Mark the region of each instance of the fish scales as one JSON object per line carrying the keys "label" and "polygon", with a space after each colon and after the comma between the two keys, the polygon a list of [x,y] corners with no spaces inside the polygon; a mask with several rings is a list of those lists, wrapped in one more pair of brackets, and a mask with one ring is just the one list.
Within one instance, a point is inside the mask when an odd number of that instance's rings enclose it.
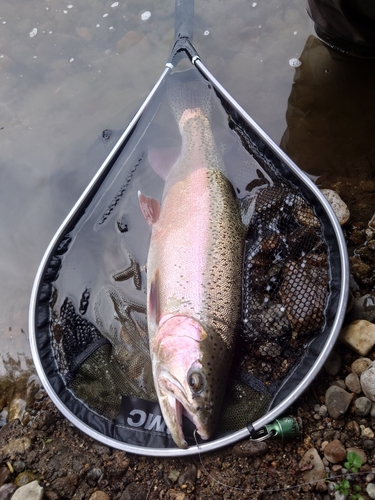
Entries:
{"label": "fish scales", "polygon": [[177,445],[186,448],[181,421],[183,412],[192,420],[202,438],[208,439],[212,433],[219,415],[233,353],[235,330],[238,322],[241,302],[241,277],[245,229],[241,219],[240,207],[231,184],[225,175],[225,168],[215,143],[207,113],[210,108],[211,93],[204,84],[202,102],[197,105],[183,101],[184,94],[180,87],[171,102],[182,135],[182,148],[180,157],[167,177],[161,207],[156,202],[140,194],[141,209],[152,230],[147,264],[148,286],[148,323],[150,348],[155,386],[164,418]]}

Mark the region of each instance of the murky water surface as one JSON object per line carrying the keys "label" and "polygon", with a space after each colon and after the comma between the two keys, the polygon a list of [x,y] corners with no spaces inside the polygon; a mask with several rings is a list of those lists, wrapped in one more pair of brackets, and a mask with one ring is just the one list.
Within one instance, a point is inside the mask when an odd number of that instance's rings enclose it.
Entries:
{"label": "murky water surface", "polygon": [[[119,130],[125,127],[162,72],[174,37],[174,0],[125,0],[115,1],[93,0],[89,3],[55,0],[28,1],[14,0],[0,4],[0,203],[1,209],[0,272],[1,278],[0,325],[1,353],[3,358],[21,359],[30,356],[27,321],[30,293],[38,265],[49,242],[74,203],[105,158],[112,143],[101,139],[103,129]],[[374,130],[373,115],[368,101],[373,101],[374,67],[355,61],[348,67],[345,62],[333,60],[326,49],[312,37],[313,27],[301,0],[260,0],[196,0],[196,23],[194,43],[205,65],[278,144],[283,139],[283,146],[304,168],[319,175],[345,164],[345,171],[352,175],[351,165],[357,160],[363,179],[372,178],[371,150],[367,130]],[[337,119],[340,126],[331,133]],[[359,81],[361,93],[354,92]],[[286,119],[289,95],[288,125]],[[353,94],[359,102],[353,103]]]}

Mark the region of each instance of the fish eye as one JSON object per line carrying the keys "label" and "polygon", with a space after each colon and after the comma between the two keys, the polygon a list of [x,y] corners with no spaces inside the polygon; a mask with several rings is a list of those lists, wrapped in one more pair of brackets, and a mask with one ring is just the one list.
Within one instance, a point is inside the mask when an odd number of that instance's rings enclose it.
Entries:
{"label": "fish eye", "polygon": [[193,392],[198,393],[202,391],[203,389],[204,382],[203,378],[201,374],[197,372],[194,372],[188,375],[188,383],[190,388]]}

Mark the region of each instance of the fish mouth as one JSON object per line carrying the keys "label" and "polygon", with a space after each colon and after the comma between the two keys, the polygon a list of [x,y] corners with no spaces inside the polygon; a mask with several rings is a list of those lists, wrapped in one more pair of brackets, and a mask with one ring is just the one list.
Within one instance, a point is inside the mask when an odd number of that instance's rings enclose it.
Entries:
{"label": "fish mouth", "polygon": [[195,426],[198,433],[203,440],[209,439],[209,433],[203,426],[199,418],[201,411],[200,407],[197,405],[192,406],[187,397],[184,388],[180,382],[167,371],[163,370],[159,374],[158,380],[159,384],[159,388],[168,398],[162,398],[164,403],[163,414],[173,438],[178,446],[186,448],[187,446],[182,427],[182,416],[185,415]]}

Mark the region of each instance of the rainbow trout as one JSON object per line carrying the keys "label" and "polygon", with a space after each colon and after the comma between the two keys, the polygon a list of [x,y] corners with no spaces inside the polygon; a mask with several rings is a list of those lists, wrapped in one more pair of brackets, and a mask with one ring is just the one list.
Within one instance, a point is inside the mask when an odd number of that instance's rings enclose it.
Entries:
{"label": "rainbow trout", "polygon": [[138,193],[142,213],[152,229],[147,264],[147,298],[148,330],[154,382],[164,419],[176,444],[182,448],[188,447],[182,428],[182,414],[186,415],[194,424],[202,439],[210,439],[219,416],[233,354],[236,328],[240,312],[242,267],[245,227],[241,219],[241,210],[233,188],[226,176],[224,164],[215,142],[209,120],[212,90],[208,83],[194,82],[194,88],[186,88],[186,84],[175,82],[168,90],[170,104],[176,118],[182,138],[181,154],[165,178],[165,186],[161,207],[158,201]]}

